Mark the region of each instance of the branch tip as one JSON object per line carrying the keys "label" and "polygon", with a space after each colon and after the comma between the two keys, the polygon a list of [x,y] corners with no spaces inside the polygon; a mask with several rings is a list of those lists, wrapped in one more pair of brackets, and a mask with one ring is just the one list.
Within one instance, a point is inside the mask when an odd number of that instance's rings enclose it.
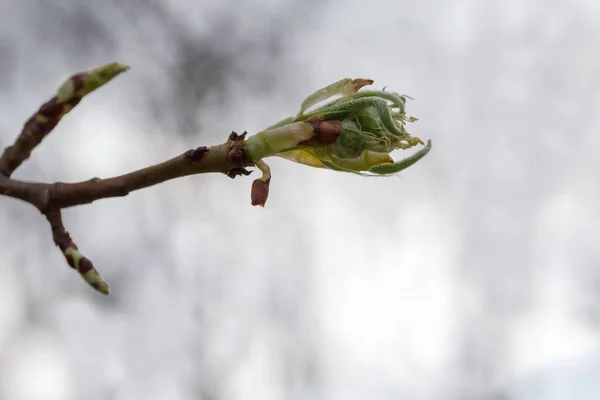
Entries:
{"label": "branch tip", "polygon": [[82,72],[75,74],[68,79],[59,89],[56,97],[59,102],[63,103],[75,98],[81,98],[109,82],[117,76],[130,68],[129,66],[119,63],[113,62],[86,72]]}
{"label": "branch tip", "polygon": [[60,209],[53,209],[46,212],[46,217],[50,224],[52,231],[54,242],[61,250],[69,266],[77,271],[82,278],[92,287],[97,291],[103,294],[108,295],[110,291],[109,287],[97,271],[92,262],[79,251],[77,246],[71,238],[64,226]]}

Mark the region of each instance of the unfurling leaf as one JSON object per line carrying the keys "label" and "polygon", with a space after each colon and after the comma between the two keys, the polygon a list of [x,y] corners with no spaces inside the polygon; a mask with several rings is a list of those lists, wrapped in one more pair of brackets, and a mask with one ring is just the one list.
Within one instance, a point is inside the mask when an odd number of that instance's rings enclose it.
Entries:
{"label": "unfurling leaf", "polygon": [[[420,138],[411,136],[405,125],[418,120],[414,117],[406,115],[405,107],[408,96],[382,90],[358,91],[363,87],[374,83],[369,79],[354,79],[346,78],[325,87],[308,96],[302,103],[298,114],[294,117],[288,117],[245,140],[246,155],[264,172],[268,168],[262,159],[267,157],[276,156],[309,166],[365,175],[393,175],[411,166],[424,157],[431,150],[431,140],[427,141],[427,145],[412,155],[399,161],[394,161],[389,153],[399,149],[406,149],[425,144]],[[268,180],[263,177],[254,182],[252,192],[252,204],[264,206],[268,192],[270,177],[269,171]]]}

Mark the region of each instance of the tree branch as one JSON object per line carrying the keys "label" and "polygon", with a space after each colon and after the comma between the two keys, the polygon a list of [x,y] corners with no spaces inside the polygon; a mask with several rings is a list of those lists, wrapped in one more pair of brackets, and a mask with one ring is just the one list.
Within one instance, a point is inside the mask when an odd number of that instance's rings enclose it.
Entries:
{"label": "tree branch", "polygon": [[0,194],[18,199],[31,204],[46,216],[52,231],[54,242],[61,250],[69,265],[76,270],[88,284],[101,293],[108,294],[110,289],[94,267],[92,262],[81,253],[65,228],[62,220],[61,209],[93,202],[100,199],[125,196],[131,192],[161,183],[173,179],[195,174],[208,173],[223,173],[232,178],[238,175],[250,175],[244,167],[253,166],[246,156],[244,145],[245,131],[241,136],[232,131],[225,143],[210,147],[197,147],[162,163],[119,176],[107,179],[93,178],[84,182],[67,183],[61,182],[47,183],[24,181],[11,178],[12,173],[26,160],[30,157],[32,151],[54,128],[62,118],[79,103],[84,96],[129,68],[115,62],[86,73],[79,73],[69,78],[54,97],[43,105],[25,124],[20,134],[13,145],[6,148],[0,157]]}
{"label": "tree branch", "polygon": [[106,179],[94,178],[85,181],[72,183],[58,182],[50,184],[21,181],[0,176],[0,193],[31,203],[43,213],[47,210],[57,208],[62,209],[78,205],[88,204],[99,199],[127,196],[130,192],[161,183],[170,180],[190,175],[206,173],[223,173],[233,177],[238,174],[250,174],[243,167],[254,165],[243,157],[243,141],[245,134],[239,135],[232,133],[226,143],[208,148],[202,147],[187,151],[180,155],[164,162],[126,174]]}
{"label": "tree branch", "polygon": [[244,167],[254,165],[246,159],[243,144],[246,133],[239,135],[233,131],[226,143],[208,148],[200,147],[186,152],[162,163],[119,176],[107,179],[93,178],[84,182],[70,183],[57,182],[52,184],[14,180],[0,174],[0,194],[19,199],[35,206],[50,222],[55,244],[60,248],[71,267],[78,271],[85,281],[101,293],[108,294],[110,289],[93,266],[92,262],[81,254],[75,244],[71,239],[63,224],[60,210],[77,205],[87,204],[100,199],[125,196],[131,192],[161,183],[173,179],[195,174],[208,173],[223,173],[232,178],[238,175],[247,175],[251,174]]}
{"label": "tree branch", "polygon": [[[62,85],[55,96],[43,105],[25,124],[14,144],[6,148],[0,157],[0,194],[18,199],[35,206],[49,221],[55,245],[60,248],[67,262],[86,282],[100,293],[109,294],[109,288],[89,259],[81,253],[63,224],[61,210],[72,206],[88,204],[100,199],[126,196],[131,192],[184,176],[206,173],[222,173],[232,178],[251,173],[245,167],[256,166],[263,175],[253,181],[250,204],[264,206],[268,196],[271,174],[269,166],[262,160],[267,157],[278,156],[306,165],[346,172],[386,175],[394,174],[412,165],[426,155],[431,147],[431,142],[409,158],[396,162],[387,154],[396,149],[406,149],[423,143],[419,138],[411,137],[403,125],[417,119],[405,116],[404,107],[407,97],[385,91],[357,92],[364,86],[374,82],[367,79],[344,79],[315,92],[304,101],[296,117],[290,117],[248,138],[246,132],[240,135],[232,131],[225,143],[210,147],[197,147],[167,161],[126,174],[106,179],[94,178],[86,181],[71,183],[60,182],[50,183],[24,181],[11,178],[14,171],[29,158],[33,150],[84,97],[129,68],[123,64],[111,63],[88,72],[75,74]],[[343,97],[310,111],[316,104],[337,95]]]}

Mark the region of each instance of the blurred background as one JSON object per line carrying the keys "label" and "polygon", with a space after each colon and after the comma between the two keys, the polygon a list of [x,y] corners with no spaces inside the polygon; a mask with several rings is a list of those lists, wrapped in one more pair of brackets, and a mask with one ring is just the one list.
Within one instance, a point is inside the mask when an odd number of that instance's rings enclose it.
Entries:
{"label": "blurred background", "polygon": [[273,173],[270,198],[265,210],[249,206],[252,177],[194,176],[64,212],[67,229],[113,288],[106,298],[89,289],[68,266],[52,242],[48,224],[35,209],[9,198],[0,198],[0,400],[274,399],[579,400],[600,398],[600,248],[596,223],[600,217],[598,168],[600,87],[600,5],[593,0],[421,1],[275,0],[199,1],[183,0],[27,1],[0,1],[0,146],[10,145],[25,121],[69,75],[117,60],[134,68],[83,101],[53,132],[14,176],[26,180],[71,181],[111,176],[156,163],[195,147],[221,143],[232,130],[255,132],[296,111],[302,99],[315,90],[344,77],[373,78],[376,86],[413,96],[407,112],[421,119],[409,131],[434,145],[430,155],[395,178],[366,178],[310,168],[277,159],[270,162]]}

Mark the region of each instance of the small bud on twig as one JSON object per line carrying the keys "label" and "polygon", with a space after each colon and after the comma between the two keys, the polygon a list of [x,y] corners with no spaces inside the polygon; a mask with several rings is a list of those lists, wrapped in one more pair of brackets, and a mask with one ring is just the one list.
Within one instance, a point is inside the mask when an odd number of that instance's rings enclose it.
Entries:
{"label": "small bud on twig", "polygon": [[80,252],[75,244],[71,242],[70,246],[66,248],[63,252],[68,264],[77,271],[80,275],[89,285],[102,294],[108,295],[110,291],[108,284],[103,279],[93,265],[93,263]]}
{"label": "small bud on twig", "polygon": [[96,68],[88,72],[80,73],[74,75],[67,80],[59,89],[56,97],[59,102],[64,103],[76,98],[81,98],[107,83],[120,74],[128,70],[130,67],[126,65],[118,63],[112,63]]}

